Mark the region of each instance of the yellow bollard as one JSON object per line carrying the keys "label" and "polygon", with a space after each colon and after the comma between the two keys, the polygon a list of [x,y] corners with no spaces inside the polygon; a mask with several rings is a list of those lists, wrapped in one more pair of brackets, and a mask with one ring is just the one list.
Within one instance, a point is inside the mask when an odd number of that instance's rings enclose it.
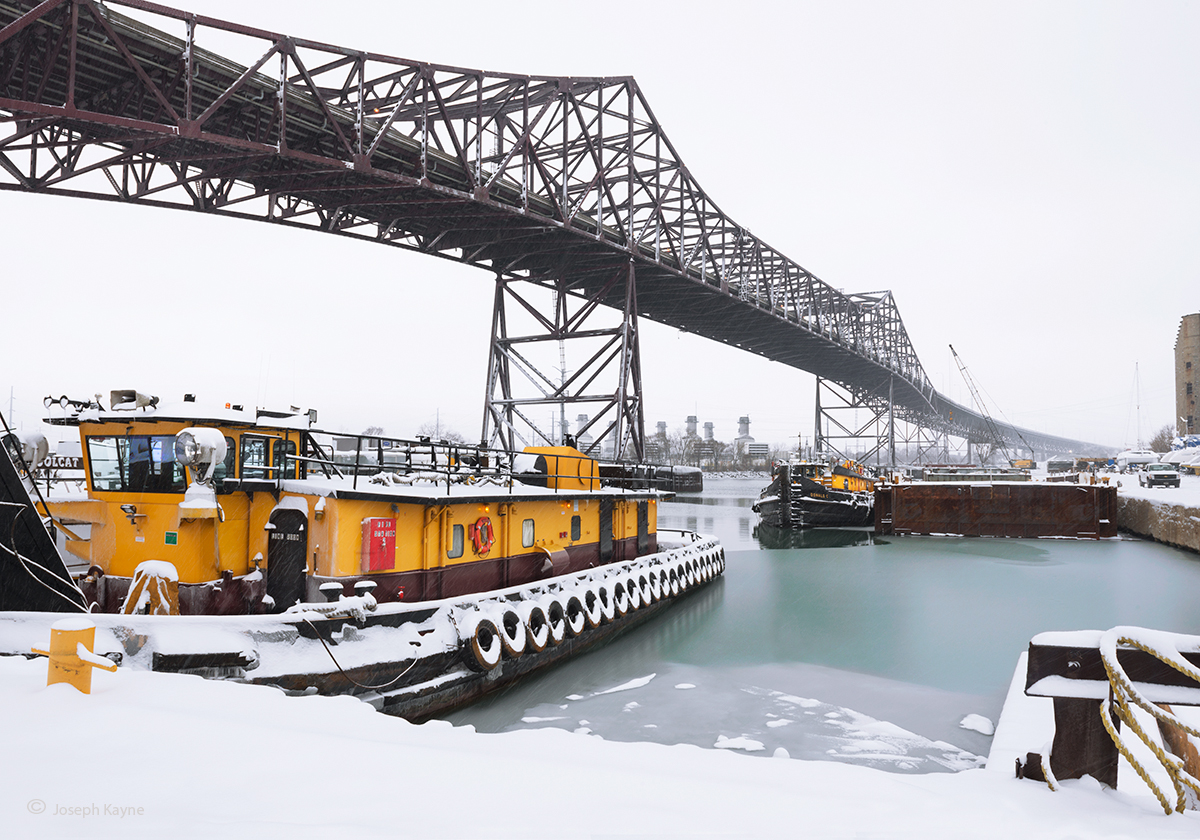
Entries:
{"label": "yellow bollard", "polygon": [[54,623],[51,627],[49,651],[33,648],[32,652],[49,658],[47,685],[66,682],[85,694],[90,694],[92,671],[93,666],[115,672],[118,665],[93,653],[95,630],[95,624],[84,618],[67,618]]}

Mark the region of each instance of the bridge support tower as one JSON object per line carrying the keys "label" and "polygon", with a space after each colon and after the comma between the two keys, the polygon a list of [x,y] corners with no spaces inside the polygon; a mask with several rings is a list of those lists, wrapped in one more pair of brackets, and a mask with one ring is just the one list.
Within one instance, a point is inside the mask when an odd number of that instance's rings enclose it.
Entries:
{"label": "bridge support tower", "polygon": [[[606,283],[587,292],[561,272],[557,277],[531,278],[534,283],[500,275],[496,277],[491,342],[484,405],[482,443],[516,453],[526,446],[577,444],[590,436],[587,453],[617,460],[643,461],[645,445],[635,267],[632,260],[612,273]],[[613,310],[600,303],[622,284],[624,305],[616,324],[611,323]],[[586,412],[589,420],[568,433],[567,416],[575,416]],[[575,368],[567,368],[568,344]]]}
{"label": "bridge support tower", "polygon": [[847,388],[831,380],[818,376],[816,380],[815,411],[814,456],[819,459],[832,456],[841,460],[852,459],[865,464],[896,466],[895,419],[891,395],[891,381],[885,391],[858,391]]}
{"label": "bridge support tower", "polygon": [[854,459],[860,463],[894,468],[899,465],[950,464],[971,460],[971,442],[957,439],[946,429],[913,422],[914,418],[896,407],[893,398],[894,378],[873,391],[858,391],[821,377],[816,378],[814,455],[818,458]]}

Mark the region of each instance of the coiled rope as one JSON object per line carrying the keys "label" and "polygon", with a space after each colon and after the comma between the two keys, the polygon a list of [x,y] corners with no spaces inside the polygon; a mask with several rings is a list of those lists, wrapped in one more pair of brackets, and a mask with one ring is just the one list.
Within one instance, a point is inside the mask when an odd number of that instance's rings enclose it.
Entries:
{"label": "coiled rope", "polygon": [[[1117,627],[1102,634],[1099,651],[1110,683],[1110,694],[1101,704],[1100,714],[1103,725],[1119,751],[1153,792],[1166,813],[1183,812],[1189,803],[1195,805],[1200,794],[1200,781],[1186,770],[1184,759],[1167,751],[1140,726],[1133,712],[1133,707],[1141,708],[1161,723],[1176,727],[1192,736],[1200,737],[1200,730],[1185,723],[1170,712],[1146,699],[1135,687],[1117,659],[1117,647],[1122,645],[1138,649],[1154,657],[1168,666],[1200,683],[1200,671],[1180,654],[1177,642],[1185,638],[1200,643],[1195,637],[1182,637],[1130,627]],[[1173,809],[1165,791],[1152,779],[1147,770],[1133,755],[1114,723],[1114,713],[1150,750],[1166,771],[1175,790],[1176,799]]]}

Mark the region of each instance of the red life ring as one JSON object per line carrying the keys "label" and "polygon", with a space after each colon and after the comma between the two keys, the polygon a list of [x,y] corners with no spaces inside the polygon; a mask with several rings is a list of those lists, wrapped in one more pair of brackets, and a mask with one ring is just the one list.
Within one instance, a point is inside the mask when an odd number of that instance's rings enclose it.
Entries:
{"label": "red life ring", "polygon": [[480,517],[472,527],[472,539],[475,551],[478,555],[486,555],[490,550],[494,543],[494,533],[489,517]]}

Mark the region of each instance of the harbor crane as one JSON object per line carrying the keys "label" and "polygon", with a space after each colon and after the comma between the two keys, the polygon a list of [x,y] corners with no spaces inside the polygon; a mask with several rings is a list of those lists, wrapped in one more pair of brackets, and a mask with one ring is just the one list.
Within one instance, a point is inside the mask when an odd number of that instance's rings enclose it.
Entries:
{"label": "harbor crane", "polygon": [[[991,443],[992,451],[999,447],[1006,460],[1011,460],[1007,447],[997,425],[985,405],[965,364],[955,350],[952,345],[948,345],[960,372],[970,392],[972,399],[980,414],[984,418],[988,432],[992,438]],[[1018,436],[1032,455],[1034,451],[1032,447],[1018,431]],[[986,461],[985,457],[980,461]]]}

